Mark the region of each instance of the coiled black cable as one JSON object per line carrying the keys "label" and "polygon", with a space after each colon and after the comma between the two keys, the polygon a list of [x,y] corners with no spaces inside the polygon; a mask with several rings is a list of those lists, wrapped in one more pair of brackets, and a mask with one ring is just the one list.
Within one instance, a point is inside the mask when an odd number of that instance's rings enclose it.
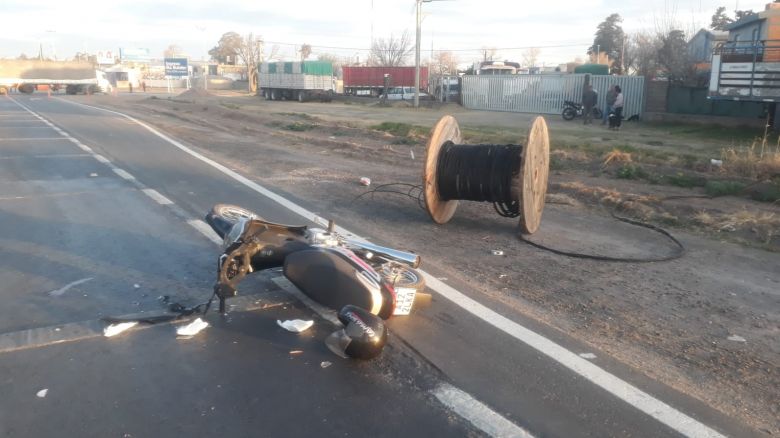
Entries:
{"label": "coiled black cable", "polygon": [[520,170],[522,145],[457,145],[449,141],[442,145],[437,162],[437,189],[442,200],[467,200],[485,202],[492,202],[497,213],[505,217],[516,217],[520,215],[520,205],[517,199],[512,198],[512,182]]}

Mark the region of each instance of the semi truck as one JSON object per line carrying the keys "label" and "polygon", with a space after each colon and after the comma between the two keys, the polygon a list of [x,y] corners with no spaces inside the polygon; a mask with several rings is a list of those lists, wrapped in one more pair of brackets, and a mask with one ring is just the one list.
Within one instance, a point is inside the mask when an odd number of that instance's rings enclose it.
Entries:
{"label": "semi truck", "polygon": [[90,93],[99,91],[107,86],[105,75],[89,63],[70,61],[9,60],[0,60],[0,94],[6,94],[10,89],[15,89],[22,93],[31,93],[36,90],[38,86],[48,86],[52,89],[56,90],[64,87],[67,94]]}
{"label": "semi truck", "polygon": [[331,101],[335,88],[335,79],[333,75],[333,67],[331,63],[326,61],[303,61],[299,62],[279,62],[263,63],[259,65],[258,74],[261,95],[268,100],[297,100],[301,102],[316,99],[323,101]]}
{"label": "semi truck", "polygon": [[[344,94],[351,95],[361,95],[377,97],[383,93],[385,85],[390,88],[415,87],[415,66],[393,67],[374,67],[352,66],[342,66],[343,74]],[[428,86],[428,67],[420,67],[420,90],[427,90]],[[389,82],[385,84],[385,78],[386,74]]]}

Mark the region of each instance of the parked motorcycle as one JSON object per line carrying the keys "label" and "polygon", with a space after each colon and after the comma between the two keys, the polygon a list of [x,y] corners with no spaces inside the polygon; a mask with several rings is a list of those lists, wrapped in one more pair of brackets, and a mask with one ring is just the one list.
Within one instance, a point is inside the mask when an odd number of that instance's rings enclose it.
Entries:
{"label": "parked motorcycle", "polygon": [[[583,105],[575,102],[566,100],[563,107],[562,116],[564,120],[570,121],[577,117],[580,117],[584,115],[584,109]],[[603,117],[603,113],[598,107],[592,107],[592,115],[594,119],[600,119]]]}

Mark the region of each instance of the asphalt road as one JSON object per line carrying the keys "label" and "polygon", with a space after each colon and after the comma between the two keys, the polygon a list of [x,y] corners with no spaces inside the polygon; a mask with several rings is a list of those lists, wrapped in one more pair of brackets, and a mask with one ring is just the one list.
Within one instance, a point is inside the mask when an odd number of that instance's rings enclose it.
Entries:
{"label": "asphalt road", "polygon": [[[0,399],[0,434],[23,436],[32,426],[44,436],[63,429],[54,425],[61,418],[72,418],[74,406],[90,421],[62,420],[68,431],[84,435],[126,433],[143,436],[189,431],[201,435],[249,435],[266,425],[269,435],[323,434],[458,435],[477,433],[429,395],[436,382],[450,382],[535,436],[680,436],[671,426],[700,421],[699,436],[753,436],[755,431],[662,384],[597,354],[591,361],[608,374],[669,405],[676,414],[662,422],[637,407],[644,401],[616,396],[625,386],[606,389],[583,371],[575,371],[442,296],[436,294],[431,304],[390,322],[394,344],[408,348],[391,348],[376,366],[336,360],[316,341],[328,333],[324,321],[310,336],[292,339],[273,324],[281,310],[311,315],[311,311],[296,305],[238,314],[230,324],[212,315],[213,326],[203,336],[184,342],[175,340],[170,328],[162,327],[127,334],[122,339],[93,339],[0,354],[0,393],[11,395]],[[304,223],[301,217],[131,121],[116,115],[44,97],[13,97],[75,139],[70,141],[7,98],[0,101],[0,280],[4,301],[0,334],[97,318],[102,315],[155,310],[159,294],[193,302],[208,295],[216,246],[185,221],[201,217],[215,202],[235,203],[259,212],[267,219],[287,223]],[[493,311],[579,355],[591,350],[549,328],[528,320],[460,284],[449,284]],[[160,204],[138,189],[152,189],[174,204]],[[55,389],[42,400],[34,395],[49,382]],[[212,387],[222,378],[231,391],[219,392]],[[274,285],[260,282],[253,287],[274,293]],[[360,223],[340,224],[360,234]],[[289,354],[294,349],[306,351],[306,359]],[[278,193],[306,208],[305,203],[282,192]],[[68,290],[59,292],[66,284],[83,280]],[[332,367],[320,368],[321,361],[333,361]],[[139,426],[139,417],[154,420]],[[97,161],[90,150],[106,159]]]}

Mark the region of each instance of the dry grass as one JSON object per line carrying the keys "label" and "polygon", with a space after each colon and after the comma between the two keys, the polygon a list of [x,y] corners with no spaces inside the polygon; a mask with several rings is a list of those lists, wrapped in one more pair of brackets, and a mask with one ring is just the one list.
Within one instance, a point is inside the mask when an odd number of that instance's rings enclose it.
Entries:
{"label": "dry grass", "polygon": [[750,147],[744,148],[730,148],[723,151],[721,155],[723,163],[723,170],[730,173],[757,180],[766,180],[780,175],[780,137],[778,143],[773,146],[768,144],[766,133],[764,137],[753,142]]}
{"label": "dry grass", "polygon": [[605,153],[604,159],[603,166],[606,167],[611,164],[624,164],[632,162],[632,157],[631,153],[625,152],[618,149],[614,149],[606,154]]}
{"label": "dry grass", "polygon": [[774,213],[762,212],[752,212],[747,210],[743,210],[738,212],[718,215],[705,211],[701,211],[694,216],[694,220],[705,227],[717,232],[725,232],[750,231],[756,234],[765,244],[769,244],[773,239],[780,236],[780,217]]}

